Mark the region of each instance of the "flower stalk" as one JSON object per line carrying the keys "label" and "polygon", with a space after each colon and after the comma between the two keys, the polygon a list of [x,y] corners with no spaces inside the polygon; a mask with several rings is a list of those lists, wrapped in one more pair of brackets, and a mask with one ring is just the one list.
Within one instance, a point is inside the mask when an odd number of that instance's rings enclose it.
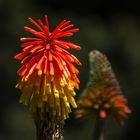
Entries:
{"label": "flower stalk", "polygon": [[104,140],[104,136],[105,134],[104,135],[105,131],[105,124],[106,120],[101,118],[97,116],[96,115],[95,129],[93,138],[95,138],[92,140]]}
{"label": "flower stalk", "polygon": [[37,140],[63,140],[63,127],[64,123],[56,120],[52,120],[50,119],[48,114],[46,114],[46,118],[45,121],[41,120],[39,112],[37,115],[36,113],[36,118],[34,118],[35,123],[36,127],[36,132]]}

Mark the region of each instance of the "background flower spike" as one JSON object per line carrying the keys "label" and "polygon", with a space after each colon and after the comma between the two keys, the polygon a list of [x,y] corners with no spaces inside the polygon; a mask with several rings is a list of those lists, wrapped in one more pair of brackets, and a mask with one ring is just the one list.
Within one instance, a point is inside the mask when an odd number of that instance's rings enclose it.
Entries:
{"label": "background flower spike", "polygon": [[[81,95],[78,101],[78,108],[75,113],[76,114],[76,118],[80,119],[91,118],[96,118],[97,124],[103,124],[102,120],[103,121],[107,119],[109,117],[116,121],[121,125],[123,125],[124,121],[128,116],[131,112],[127,105],[127,101],[125,97],[123,95],[118,82],[112,69],[107,57],[100,52],[96,50],[94,50],[89,53],[90,70],[89,79],[87,86]],[[100,136],[97,131],[96,133],[95,131],[95,140],[99,140],[99,136],[100,138],[102,135],[100,131]],[[97,130],[98,128],[102,129],[103,126],[97,126]]]}

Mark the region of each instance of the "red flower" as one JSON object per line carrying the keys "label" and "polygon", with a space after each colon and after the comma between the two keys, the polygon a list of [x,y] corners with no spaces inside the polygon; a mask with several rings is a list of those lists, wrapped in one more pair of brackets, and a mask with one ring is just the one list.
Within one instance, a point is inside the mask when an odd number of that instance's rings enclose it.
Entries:
{"label": "red flower", "polygon": [[21,43],[22,52],[16,55],[15,59],[21,60],[22,67],[17,72],[20,77],[20,80],[17,85],[18,88],[21,89],[22,93],[20,101],[25,104],[29,104],[30,108],[32,112],[36,112],[37,108],[41,109],[43,113],[48,112],[52,116],[56,116],[59,118],[63,119],[67,118],[68,114],[70,111],[70,107],[69,103],[71,103],[73,107],[77,107],[73,97],[71,96],[75,96],[74,87],[78,88],[79,81],[77,75],[79,72],[72,63],[77,63],[75,64],[81,65],[78,59],[67,51],[65,49],[74,48],[72,49],[80,50],[80,46],[74,44],[70,42],[64,41],[58,39],[64,37],[71,36],[80,29],[72,27],[75,26],[69,21],[64,20],[55,28],[53,32],[50,32],[49,27],[48,21],[48,17],[45,15],[45,26],[39,18],[36,23],[31,17],[27,19],[38,29],[37,31],[29,27],[25,26],[24,25],[24,29],[34,35],[36,37],[22,38],[20,39]]}

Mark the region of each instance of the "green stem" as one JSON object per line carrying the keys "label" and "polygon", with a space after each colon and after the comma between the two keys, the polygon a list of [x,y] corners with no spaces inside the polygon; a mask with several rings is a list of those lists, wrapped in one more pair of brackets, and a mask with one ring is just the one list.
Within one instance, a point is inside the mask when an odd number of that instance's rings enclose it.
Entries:
{"label": "green stem", "polygon": [[104,131],[105,121],[107,120],[101,119],[101,118],[97,116],[96,121],[95,127],[94,140],[104,140]]}

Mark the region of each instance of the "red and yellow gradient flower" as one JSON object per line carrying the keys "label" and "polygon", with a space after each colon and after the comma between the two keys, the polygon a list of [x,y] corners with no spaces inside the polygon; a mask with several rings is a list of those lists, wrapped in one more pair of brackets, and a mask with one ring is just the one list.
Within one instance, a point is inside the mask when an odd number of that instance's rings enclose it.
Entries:
{"label": "red and yellow gradient flower", "polygon": [[102,119],[106,119],[109,116],[115,120],[120,124],[122,125],[125,118],[129,117],[128,116],[131,112],[127,105],[127,101],[125,97],[123,95],[118,82],[113,71],[109,62],[106,56],[96,50],[90,52],[89,56],[90,68],[90,72],[89,81],[86,88],[81,95],[78,101],[78,108],[76,112],[76,117],[81,119],[93,117],[97,116]]}
{"label": "red and yellow gradient flower", "polygon": [[22,94],[20,98],[20,102],[29,106],[30,109],[33,114],[39,109],[43,117],[43,113],[48,113],[51,118],[56,118],[59,120],[64,120],[69,116],[67,115],[71,112],[70,103],[75,109],[77,106],[73,97],[75,94],[74,88],[79,88],[78,83],[79,85],[79,81],[77,77],[79,72],[73,64],[74,63],[81,65],[81,64],[77,58],[66,50],[72,48],[80,51],[80,46],[74,44],[70,42],[59,40],[61,38],[71,36],[80,29],[74,28],[70,21],[63,20],[51,33],[49,29],[48,18],[49,17],[45,16],[45,24],[39,19],[36,21],[31,18],[27,19],[35,26],[37,30],[35,30],[29,27],[24,26],[24,30],[25,30],[32,34],[35,37],[22,38],[20,39],[21,43],[22,52],[16,55],[14,59],[21,60],[22,67],[17,72],[20,78],[20,79],[16,87],[22,91]]}

